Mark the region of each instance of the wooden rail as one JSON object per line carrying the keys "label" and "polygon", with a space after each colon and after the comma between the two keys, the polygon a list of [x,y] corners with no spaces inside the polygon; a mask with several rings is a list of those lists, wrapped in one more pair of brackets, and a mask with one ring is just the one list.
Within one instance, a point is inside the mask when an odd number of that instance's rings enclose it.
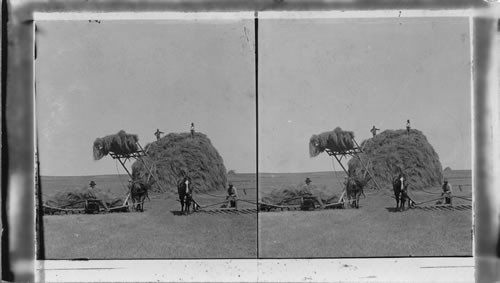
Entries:
{"label": "wooden rail", "polygon": [[472,205],[436,205],[432,206],[416,206],[410,209],[417,209],[427,211],[453,211],[460,210],[458,211],[465,210],[470,210],[472,209]]}
{"label": "wooden rail", "polygon": [[252,214],[257,213],[257,209],[254,208],[250,209],[245,209],[227,208],[219,208],[215,209],[203,209],[195,211],[195,213],[199,213],[216,214],[236,214],[234,215],[243,214]]}
{"label": "wooden rail", "polygon": [[84,208],[76,209],[71,209],[54,207],[46,205],[43,205],[43,211],[44,215],[52,215],[56,213],[56,212],[60,213],[71,214],[76,214],[85,213],[85,209]]}

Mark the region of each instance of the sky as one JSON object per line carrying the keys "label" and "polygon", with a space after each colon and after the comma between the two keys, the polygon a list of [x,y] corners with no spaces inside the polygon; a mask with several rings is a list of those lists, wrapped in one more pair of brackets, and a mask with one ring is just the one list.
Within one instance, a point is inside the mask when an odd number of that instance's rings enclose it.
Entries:
{"label": "sky", "polygon": [[156,139],[153,134],[157,128],[166,133],[189,132],[191,121],[195,124],[196,131],[205,133],[223,158],[226,169],[238,172],[256,172],[256,122],[254,21],[250,20],[237,20],[231,19],[217,20],[200,19],[194,20],[124,21],[37,21],[37,59],[35,63],[36,81],[36,117],[41,176],[61,176],[119,174],[126,173],[116,161],[109,157],[94,162],[92,155],[92,145],[96,138],[116,133],[122,129],[129,133],[138,134],[140,143],[144,146]]}
{"label": "sky", "polygon": [[[154,133],[157,128],[166,133],[188,132],[191,121],[195,123],[196,130],[207,134],[224,160],[226,168],[242,173],[254,173],[256,168],[256,113],[258,113],[259,172],[311,172],[332,170],[332,159],[325,154],[311,159],[308,154],[308,141],[311,136],[338,127],[354,132],[358,143],[371,136],[370,130],[373,125],[382,130],[404,128],[406,120],[411,119],[412,127],[423,132],[440,157],[443,168],[471,169],[470,42],[468,18],[431,18],[303,19],[259,19],[258,57],[258,100],[255,87],[255,37],[253,20],[215,20],[99,21],[37,21],[36,97],[38,141],[41,176],[120,174],[126,173],[110,156],[95,162],[92,157],[92,144],[95,139],[124,130],[138,135],[142,146],[155,140]],[[333,170],[341,170],[340,166],[333,164]]]}
{"label": "sky", "polygon": [[258,104],[259,126],[259,172],[308,172],[342,170],[326,153],[314,158],[309,158],[308,143],[311,135],[332,130],[338,126],[345,130],[354,131],[358,143],[372,136],[369,131],[374,125],[381,130],[392,129],[404,129],[409,118],[413,128],[422,131],[439,156],[443,169],[449,166],[453,169],[471,169],[471,94],[470,39],[468,18],[390,18],[352,19],[268,19],[259,23],[259,96]]}

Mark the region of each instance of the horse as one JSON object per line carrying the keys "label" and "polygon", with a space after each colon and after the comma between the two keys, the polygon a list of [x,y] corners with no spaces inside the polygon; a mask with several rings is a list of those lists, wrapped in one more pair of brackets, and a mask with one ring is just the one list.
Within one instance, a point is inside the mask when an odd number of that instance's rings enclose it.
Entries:
{"label": "horse", "polygon": [[178,184],[178,192],[179,198],[181,205],[181,213],[185,215],[185,214],[189,214],[190,210],[191,202],[193,201],[192,196],[192,184],[190,178],[186,177],[184,177]]}
{"label": "horse", "polygon": [[364,188],[368,183],[371,179],[370,175],[368,175],[368,171],[364,171],[362,175],[352,176],[348,176],[345,183],[345,188],[346,194],[348,201],[351,205],[351,207],[355,208],[359,208],[359,204],[361,195],[365,196],[364,192]]}
{"label": "horse", "polygon": [[352,178],[348,178],[347,180],[346,187],[346,194],[348,199],[348,203],[350,203],[352,208],[359,208],[360,196],[364,194],[363,185]]}
{"label": "horse", "polygon": [[406,180],[406,178],[403,174],[399,174],[398,176],[393,179],[393,188],[396,201],[396,211],[401,211],[405,209],[405,202],[409,199],[407,190],[408,188],[408,184]]}
{"label": "horse", "polygon": [[149,199],[148,192],[151,188],[151,184],[144,183],[140,181],[132,181],[129,185],[130,192],[130,196],[133,204],[133,208],[137,211],[143,212],[144,210],[144,202],[145,198]]}

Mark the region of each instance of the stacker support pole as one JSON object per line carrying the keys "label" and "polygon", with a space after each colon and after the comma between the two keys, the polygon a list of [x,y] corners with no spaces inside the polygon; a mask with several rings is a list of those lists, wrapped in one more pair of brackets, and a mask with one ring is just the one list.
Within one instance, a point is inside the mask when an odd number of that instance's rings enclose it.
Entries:
{"label": "stacker support pole", "polygon": [[380,187],[376,181],[374,177],[370,172],[366,166],[363,162],[361,158],[356,154],[354,156],[358,159],[367,173],[369,174],[373,181],[376,187],[376,189],[380,189]]}
{"label": "stacker support pole", "polygon": [[347,175],[349,175],[349,174],[348,172],[342,164],[339,158],[334,154],[333,155],[340,165]]}
{"label": "stacker support pole", "polygon": [[[165,191],[159,180],[156,176],[156,175],[152,173],[151,169],[147,166],[146,162],[139,156],[138,159],[143,163],[145,167],[153,178],[154,178],[159,187],[162,192],[166,192]],[[137,142],[138,147],[139,147],[144,154],[147,154],[144,151],[143,147]]]}
{"label": "stacker support pole", "polygon": [[164,192],[164,190],[160,182],[152,172],[151,169],[150,169],[142,158],[142,157],[137,158],[143,163],[145,167],[153,178],[154,178],[156,182],[160,188],[161,191]]}

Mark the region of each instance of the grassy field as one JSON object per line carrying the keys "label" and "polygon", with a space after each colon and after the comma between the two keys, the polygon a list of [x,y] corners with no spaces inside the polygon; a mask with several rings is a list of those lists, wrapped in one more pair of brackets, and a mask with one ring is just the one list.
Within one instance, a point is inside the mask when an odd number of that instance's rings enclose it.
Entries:
{"label": "grassy field", "polygon": [[[175,216],[180,207],[175,194],[150,194],[151,201],[146,200],[144,212],[117,213],[93,215],[60,215],[44,216],[45,255],[47,259],[66,259],[79,258],[102,259],[171,258],[255,258],[257,254],[257,214],[229,215],[211,215],[204,213],[197,213],[186,216]],[[110,175],[108,176],[47,177],[41,177],[43,199],[47,199],[59,192],[86,186],[92,179],[97,183],[97,187],[125,198],[128,175]],[[255,175],[237,174],[228,177],[239,190],[239,194],[242,199],[256,200]],[[220,202],[224,191],[214,192],[214,196],[198,194],[194,197],[202,205]],[[239,203],[240,208],[255,208],[255,204]]]}
{"label": "grassy field", "polygon": [[[396,256],[400,257],[413,256],[472,256],[472,210],[435,212],[414,209],[403,212],[391,212],[396,203],[387,187],[378,191],[366,191],[366,197],[361,199],[360,209],[310,211],[270,212],[259,214],[259,256],[264,258],[325,257],[373,257]],[[322,172],[318,173],[276,174],[259,174],[259,190],[262,195],[276,188],[285,187],[303,182],[306,177],[310,177],[315,185],[328,187],[334,193],[341,194],[343,173]],[[455,195],[472,198],[471,171],[453,171],[445,175],[453,185]],[[429,188],[424,191],[411,191],[410,195],[417,202],[439,198],[440,188]],[[454,204],[472,204],[468,200],[454,199]],[[434,201],[425,205],[434,205]]]}
{"label": "grassy field", "polygon": [[[396,203],[387,187],[378,191],[366,190],[366,198],[361,199],[360,209],[328,210],[316,211],[265,212],[258,215],[213,215],[200,213],[184,216],[175,216],[180,207],[175,194],[151,194],[151,201],[146,201],[144,213],[133,212],[92,215],[66,215],[44,216],[44,230],[46,254],[46,259],[65,259],[80,258],[103,259],[172,258],[254,258],[258,256],[264,258],[360,257],[409,256],[470,256],[472,252],[472,211],[446,211],[436,212],[413,209],[403,212],[391,212]],[[309,176],[315,185],[327,188],[333,193],[341,195],[343,173],[327,172],[259,175],[259,196],[256,195],[256,180],[253,174],[237,174],[228,176],[239,190],[240,198],[254,201],[273,189],[298,185]],[[126,196],[127,175],[110,175],[105,176],[55,177],[41,177],[43,198],[47,199],[59,192],[86,186],[93,179],[99,188],[119,196]],[[471,171],[452,171],[446,175],[454,187],[454,194],[471,198]],[[419,191],[411,191],[411,197],[417,202],[438,198],[441,189],[437,187]],[[221,190],[212,194],[197,194],[195,199],[203,205],[220,202],[225,192]],[[240,208],[256,208],[252,204],[240,202]],[[466,200],[454,199],[455,204],[471,204]]]}

